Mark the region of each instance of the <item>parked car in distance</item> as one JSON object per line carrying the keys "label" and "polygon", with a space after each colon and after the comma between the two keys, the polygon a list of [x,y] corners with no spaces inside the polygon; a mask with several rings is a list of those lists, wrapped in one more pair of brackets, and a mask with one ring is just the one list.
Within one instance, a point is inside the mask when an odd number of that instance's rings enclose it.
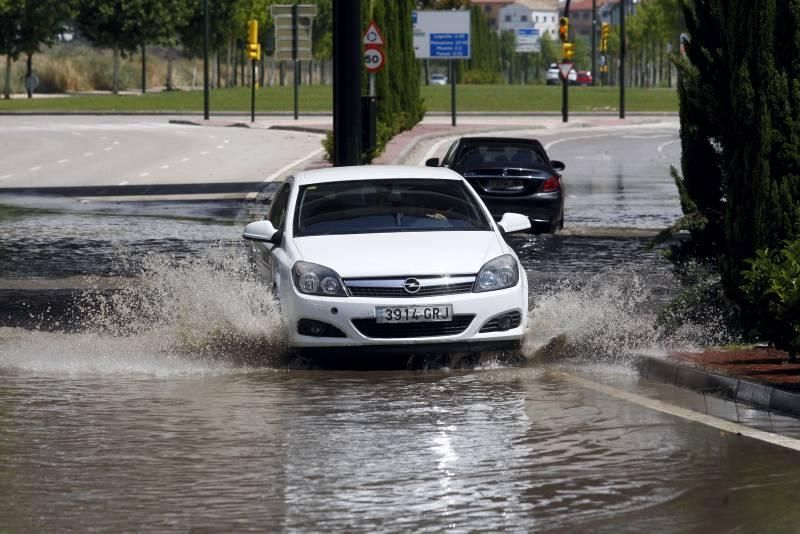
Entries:
{"label": "parked car in distance", "polygon": [[430,75],[430,85],[447,85],[448,81],[448,77],[443,74],[434,73]]}
{"label": "parked car in distance", "polygon": [[463,137],[453,142],[443,159],[430,158],[425,165],[447,167],[461,174],[476,191],[487,206],[496,220],[507,210],[527,215],[535,232],[554,232],[562,228],[564,223],[564,197],[560,172],[566,168],[563,162],[550,160],[540,142],[534,139],[494,137]]}
{"label": "parked car in distance", "polygon": [[[560,75],[560,70],[558,64],[552,63],[548,69],[546,73],[546,85],[558,85],[562,83]],[[576,83],[577,77],[577,72],[574,68],[569,71],[568,77],[568,82],[573,85]]]}
{"label": "parked car in distance", "polygon": [[576,78],[576,84],[578,85],[587,86],[592,85],[593,80],[591,72],[586,70],[577,71]]}
{"label": "parked car in distance", "polygon": [[528,323],[528,283],[522,265],[502,234],[526,231],[531,227],[527,216],[507,213],[496,223],[478,195],[460,175],[448,169],[411,166],[361,166],[314,170],[292,176],[278,189],[265,220],[248,224],[243,232],[258,271],[277,297],[287,329],[289,348],[298,351],[342,349],[349,354],[360,348],[369,350],[371,356],[386,351],[409,353],[474,352],[518,349]]}

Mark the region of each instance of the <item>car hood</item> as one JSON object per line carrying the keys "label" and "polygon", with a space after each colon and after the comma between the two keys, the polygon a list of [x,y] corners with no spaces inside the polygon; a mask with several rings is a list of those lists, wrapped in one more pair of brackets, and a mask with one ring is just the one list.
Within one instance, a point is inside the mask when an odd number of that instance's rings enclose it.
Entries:
{"label": "car hood", "polygon": [[438,275],[455,274],[476,274],[487,261],[505,253],[499,238],[493,231],[447,231],[443,232],[416,232],[315,236],[295,238],[294,242],[304,261],[320,264],[332,268],[343,278],[368,277]]}

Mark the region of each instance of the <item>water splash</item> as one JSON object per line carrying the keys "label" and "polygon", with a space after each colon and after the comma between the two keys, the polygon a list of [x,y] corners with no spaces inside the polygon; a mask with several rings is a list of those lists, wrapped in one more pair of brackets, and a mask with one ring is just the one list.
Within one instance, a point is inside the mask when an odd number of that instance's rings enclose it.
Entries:
{"label": "water splash", "polygon": [[623,267],[604,271],[579,282],[564,282],[557,288],[535,298],[523,351],[528,360],[575,358],[592,361],[628,362],[633,355],[644,353],[663,353],[669,350],[682,349],[690,350],[710,344],[724,343],[732,337],[722,320],[713,320],[713,314],[703,323],[685,323],[679,330],[667,332],[659,324],[659,313],[677,291],[678,282],[667,272],[642,271],[632,267]]}
{"label": "water splash", "polygon": [[138,275],[118,291],[88,293],[78,300],[71,311],[72,318],[79,326],[79,333],[50,333],[17,329],[0,329],[0,366],[29,370],[123,372],[204,372],[253,365],[274,365],[285,356],[285,337],[278,308],[269,288],[259,280],[246,254],[240,249],[220,246],[197,258],[177,259],[167,254],[151,254],[141,259],[131,254],[120,253],[118,269],[122,272],[136,271]]}

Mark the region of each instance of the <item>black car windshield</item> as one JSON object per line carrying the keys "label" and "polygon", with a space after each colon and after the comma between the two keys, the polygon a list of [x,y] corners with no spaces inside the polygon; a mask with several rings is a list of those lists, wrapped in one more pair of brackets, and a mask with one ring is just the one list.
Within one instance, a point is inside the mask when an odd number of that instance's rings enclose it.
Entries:
{"label": "black car windshield", "polygon": [[491,227],[479,204],[463,182],[455,180],[405,179],[346,181],[307,185],[300,188],[295,213],[294,235],[298,237],[320,235],[401,232],[444,231],[490,231]]}
{"label": "black car windshield", "polygon": [[463,150],[453,167],[460,170],[466,170],[488,168],[535,168],[547,164],[545,158],[532,146],[524,144],[505,144],[492,143],[481,145],[469,146]]}

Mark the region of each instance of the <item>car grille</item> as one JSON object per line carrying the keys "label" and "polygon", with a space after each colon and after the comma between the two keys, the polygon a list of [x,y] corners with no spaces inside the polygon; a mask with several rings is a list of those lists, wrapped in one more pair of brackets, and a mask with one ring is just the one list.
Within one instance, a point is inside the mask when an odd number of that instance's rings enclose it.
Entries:
{"label": "car grille", "polygon": [[[417,277],[390,279],[377,279],[373,280],[361,279],[349,279],[344,282],[352,297],[385,298],[408,298],[442,296],[467,293],[472,291],[475,279],[474,275],[466,276],[440,277]],[[404,284],[412,278],[418,282],[419,290],[413,294],[404,289]]]}
{"label": "car grille", "polygon": [[489,321],[481,328],[480,333],[487,333],[501,331],[499,327],[499,321],[501,318],[508,317],[510,318],[510,323],[509,330],[519,327],[521,323],[521,312],[513,312],[506,314],[494,318]]}
{"label": "car grille", "polygon": [[393,339],[433,337],[457,335],[465,331],[476,316],[472,314],[453,315],[453,320],[448,322],[388,323],[379,323],[373,318],[355,319],[351,320],[355,328],[364,336],[377,339]]}

